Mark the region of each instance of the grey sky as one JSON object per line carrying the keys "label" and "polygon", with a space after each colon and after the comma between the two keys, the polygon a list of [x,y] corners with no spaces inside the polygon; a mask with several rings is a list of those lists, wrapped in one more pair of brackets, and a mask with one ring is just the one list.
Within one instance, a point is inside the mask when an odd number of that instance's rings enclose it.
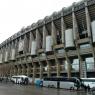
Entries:
{"label": "grey sky", "polygon": [[64,7],[68,7],[66,6],[72,5],[73,2],[77,2],[81,0],[0,0],[0,43],[2,42],[6,39],[11,36],[15,33],[19,31],[22,27],[25,27],[32,24],[32,23],[36,22],[40,19],[42,19],[46,16],[51,15],[54,11],[58,11],[62,9]]}

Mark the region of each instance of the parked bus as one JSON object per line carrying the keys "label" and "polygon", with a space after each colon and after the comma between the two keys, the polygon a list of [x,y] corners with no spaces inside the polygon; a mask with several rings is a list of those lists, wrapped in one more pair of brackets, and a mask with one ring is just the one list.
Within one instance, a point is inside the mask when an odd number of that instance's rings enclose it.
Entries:
{"label": "parked bus", "polygon": [[79,89],[81,85],[81,84],[80,80],[77,78],[71,78],[64,77],[60,78],[44,78],[43,81],[43,86],[46,87],[60,88],[66,89],[70,89],[74,90],[75,89]]}
{"label": "parked bus", "polygon": [[88,86],[91,88],[95,88],[95,78],[81,78],[82,83],[87,87]]}
{"label": "parked bus", "polygon": [[[28,76],[22,75],[15,75],[17,76],[12,76],[11,79],[12,82],[18,84],[26,84],[30,83],[30,78]],[[32,81],[31,82],[32,84]]]}

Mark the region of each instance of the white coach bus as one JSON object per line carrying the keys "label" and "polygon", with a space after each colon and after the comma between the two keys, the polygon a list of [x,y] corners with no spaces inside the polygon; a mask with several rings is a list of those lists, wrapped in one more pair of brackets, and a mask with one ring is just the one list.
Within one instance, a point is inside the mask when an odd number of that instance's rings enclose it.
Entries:
{"label": "white coach bus", "polygon": [[[26,78],[30,84],[31,82],[32,84],[32,78],[27,77],[29,76],[21,75],[16,75],[11,77],[11,81],[17,84],[19,84],[23,82],[24,79],[25,80]],[[23,80],[22,80],[22,79],[23,79]]]}
{"label": "white coach bus", "polygon": [[60,78],[44,78],[43,81],[43,86],[46,87],[59,88],[68,89],[72,89],[72,90],[80,88],[81,84],[80,80],[77,78],[71,78],[64,77]]}
{"label": "white coach bus", "polygon": [[82,83],[86,86],[89,86],[91,88],[95,88],[95,78],[81,78]]}

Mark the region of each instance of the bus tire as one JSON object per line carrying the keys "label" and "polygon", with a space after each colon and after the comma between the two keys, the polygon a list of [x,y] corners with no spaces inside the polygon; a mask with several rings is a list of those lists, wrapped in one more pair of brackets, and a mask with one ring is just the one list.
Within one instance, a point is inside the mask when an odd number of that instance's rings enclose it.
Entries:
{"label": "bus tire", "polygon": [[74,90],[74,87],[70,87],[70,90]]}

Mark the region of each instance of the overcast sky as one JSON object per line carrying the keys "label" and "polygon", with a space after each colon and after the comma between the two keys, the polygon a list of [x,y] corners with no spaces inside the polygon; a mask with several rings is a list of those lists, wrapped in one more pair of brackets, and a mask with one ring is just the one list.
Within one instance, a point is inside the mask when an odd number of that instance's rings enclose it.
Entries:
{"label": "overcast sky", "polygon": [[32,23],[36,22],[40,19],[42,19],[46,16],[51,15],[54,11],[58,11],[62,9],[63,7],[67,7],[71,5],[72,5],[73,2],[77,2],[81,0],[0,0],[0,43],[7,39],[7,38],[11,36],[15,33],[19,31],[22,27],[25,27],[32,24]]}

